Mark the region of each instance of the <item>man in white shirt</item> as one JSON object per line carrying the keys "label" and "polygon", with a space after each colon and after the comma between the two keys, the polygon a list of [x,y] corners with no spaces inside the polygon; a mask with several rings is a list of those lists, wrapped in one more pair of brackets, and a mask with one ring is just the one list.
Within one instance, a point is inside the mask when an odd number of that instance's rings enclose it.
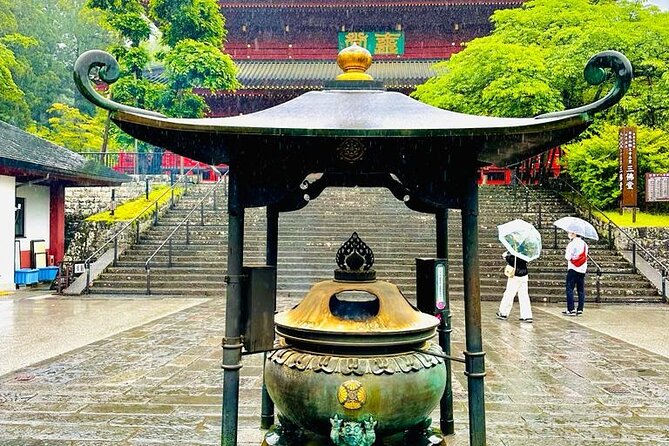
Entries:
{"label": "man in white shirt", "polygon": [[[570,231],[568,234],[570,241],[566,248],[565,255],[567,262],[566,292],[567,304],[567,310],[563,311],[563,315],[574,316],[582,314],[585,300],[584,282],[585,274],[587,270],[587,265],[588,245],[576,234]],[[578,297],[578,306],[574,310],[574,299],[573,292],[574,286],[576,286]]]}

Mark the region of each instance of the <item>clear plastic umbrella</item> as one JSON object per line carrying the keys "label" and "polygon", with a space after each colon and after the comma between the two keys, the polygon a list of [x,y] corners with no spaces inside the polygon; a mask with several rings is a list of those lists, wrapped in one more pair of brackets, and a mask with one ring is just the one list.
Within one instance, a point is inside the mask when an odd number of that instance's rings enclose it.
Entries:
{"label": "clear plastic umbrella", "polygon": [[541,235],[533,225],[521,219],[517,219],[498,226],[498,237],[500,241],[508,251],[508,252],[517,257],[526,261],[531,261],[537,259],[540,255],[542,246]]}
{"label": "clear plastic umbrella", "polygon": [[553,225],[568,232],[572,232],[583,237],[595,240],[600,240],[596,230],[592,224],[580,218],[568,216],[556,220]]}

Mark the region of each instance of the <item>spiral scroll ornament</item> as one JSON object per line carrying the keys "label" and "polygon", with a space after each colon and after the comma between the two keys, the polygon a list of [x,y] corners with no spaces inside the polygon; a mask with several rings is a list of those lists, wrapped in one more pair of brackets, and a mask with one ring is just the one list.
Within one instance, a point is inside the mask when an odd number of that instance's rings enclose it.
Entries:
{"label": "spiral scroll ornament", "polygon": [[[94,88],[91,83],[92,77],[96,77],[100,80],[108,84],[112,84],[118,80],[120,75],[120,68],[118,63],[114,57],[108,53],[100,50],[90,50],[81,54],[77,59],[74,66],[74,81],[78,89],[85,98],[95,105],[112,112],[126,112],[155,117],[166,117],[160,113],[129,106],[115,102],[100,95]],[[95,71],[97,71],[96,76],[91,76]]]}
{"label": "spiral scroll ornament", "polygon": [[535,119],[554,118],[575,115],[583,113],[593,114],[596,112],[607,109],[618,103],[630,87],[633,76],[633,68],[626,56],[619,52],[610,50],[601,52],[590,58],[584,69],[584,76],[587,82],[591,85],[599,85],[607,79],[606,68],[610,69],[612,74],[615,78],[614,85],[606,96],[592,103],[577,108],[544,114],[536,116]]}

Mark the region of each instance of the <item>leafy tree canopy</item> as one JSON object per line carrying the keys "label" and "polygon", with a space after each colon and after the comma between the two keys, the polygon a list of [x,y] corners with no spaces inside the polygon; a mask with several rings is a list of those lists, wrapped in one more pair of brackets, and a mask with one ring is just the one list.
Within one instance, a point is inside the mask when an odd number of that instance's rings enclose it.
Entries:
{"label": "leafy tree canopy", "polygon": [[46,124],[49,116],[48,110],[53,103],[60,102],[75,105],[81,109],[92,113],[93,109],[85,103],[75,90],[72,80],[72,67],[77,56],[87,49],[108,45],[111,39],[109,34],[101,30],[98,24],[98,15],[82,10],[84,0],[22,0],[18,2],[11,2],[10,10],[16,20],[15,31],[30,39],[30,45],[25,41],[15,42],[11,47],[21,68],[14,71],[14,78],[18,87],[24,92],[26,102],[30,109],[31,118],[41,124]]}
{"label": "leafy tree canopy", "polygon": [[413,96],[435,106],[465,113],[517,117],[526,117],[557,110],[576,107],[594,100],[610,88],[610,83],[600,86],[588,86],[583,77],[583,69],[589,57],[603,50],[618,50],[629,58],[634,68],[635,78],[629,91],[619,104],[599,117],[598,122],[606,123],[592,127],[581,142],[565,148],[568,171],[589,199],[603,206],[611,206],[618,196],[617,165],[617,128],[624,125],[639,126],[639,171],[668,172],[669,166],[662,163],[646,161],[654,158],[651,152],[667,157],[669,122],[669,14],[633,1],[595,0],[534,0],[525,3],[522,8],[499,10],[492,15],[494,30],[491,35],[470,42],[464,50],[436,67],[438,75],[419,86]]}
{"label": "leafy tree canopy", "polygon": [[187,1],[173,0],[150,0],[150,7],[151,15],[163,32],[163,40],[166,45],[174,48],[181,40],[190,39],[216,47],[222,47],[226,37],[225,21],[221,13],[217,2],[209,0],[191,0]]}
{"label": "leafy tree canopy", "polygon": [[[101,131],[104,127],[107,113],[101,110],[92,117],[74,107],[56,102],[49,110],[48,126],[41,126],[33,125],[29,130],[33,133],[56,144],[77,152],[85,152],[98,151],[103,142],[103,132]],[[111,141],[109,151],[119,151],[120,145]]]}
{"label": "leafy tree canopy", "polygon": [[[216,0],[150,0],[147,8],[138,0],[121,1],[115,0],[88,0],[88,6],[103,11],[108,25],[123,37],[128,44],[112,48],[112,52],[121,64],[122,76],[112,87],[113,99],[127,104],[160,111],[168,115],[182,117],[202,117],[207,109],[205,101],[192,92],[194,88],[206,88],[211,90],[232,89],[237,88],[236,68],[231,58],[222,51],[225,36],[224,21]],[[143,73],[151,59],[147,43],[150,32],[135,33],[141,28],[140,22],[146,24],[146,31],[150,30],[149,20],[162,32],[162,41],[169,47],[154,55],[164,61],[167,85],[152,83],[143,79]],[[130,11],[138,17],[135,26],[126,26],[124,18]]]}
{"label": "leafy tree canopy", "polygon": [[16,83],[15,75],[26,68],[17,57],[14,49],[22,45],[32,46],[35,42],[27,37],[18,33],[18,23],[14,14],[10,7],[11,3],[7,0],[0,0],[0,120],[23,127],[29,122],[29,109],[24,93]]}
{"label": "leafy tree canopy", "polygon": [[[522,8],[499,10],[492,15],[494,29],[491,35],[471,41],[464,50],[447,61],[437,65],[438,75],[417,89],[414,96],[429,103],[468,113],[497,114],[506,109],[506,116],[529,116],[558,109],[575,107],[591,101],[599,89],[586,84],[583,78],[583,68],[588,58],[600,51],[612,49],[624,53],[633,64],[637,78],[612,119],[620,121],[633,120],[653,126],[664,126],[669,118],[668,110],[664,110],[669,90],[665,90],[669,65],[669,13],[662,13],[654,8],[647,8],[636,2],[605,0],[596,1],[572,0],[557,2],[550,0],[534,0],[524,4]],[[505,104],[511,98],[519,98],[521,102],[512,107]]]}
{"label": "leafy tree canopy", "polygon": [[[616,206],[620,195],[619,186],[618,148],[616,143],[620,127],[610,123],[602,124],[596,134],[566,147],[566,166],[572,179],[580,188],[583,194],[595,205],[602,208],[611,208]],[[645,185],[645,173],[664,172],[669,172],[669,133],[658,129],[641,126],[637,128],[638,203],[644,203]]]}

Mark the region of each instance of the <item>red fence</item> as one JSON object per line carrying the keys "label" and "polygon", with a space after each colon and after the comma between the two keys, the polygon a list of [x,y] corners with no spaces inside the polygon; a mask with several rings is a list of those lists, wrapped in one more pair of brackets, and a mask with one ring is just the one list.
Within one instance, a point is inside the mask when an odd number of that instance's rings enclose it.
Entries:
{"label": "red fence", "polygon": [[[186,172],[194,167],[193,174],[201,176],[203,180],[213,180],[217,177],[216,170],[211,166],[173,153],[169,151],[162,152],[124,152],[99,154],[99,152],[85,152],[80,154],[87,158],[95,160],[116,171],[127,174],[168,174]],[[221,164],[215,167],[220,173],[227,171],[228,165]]]}

